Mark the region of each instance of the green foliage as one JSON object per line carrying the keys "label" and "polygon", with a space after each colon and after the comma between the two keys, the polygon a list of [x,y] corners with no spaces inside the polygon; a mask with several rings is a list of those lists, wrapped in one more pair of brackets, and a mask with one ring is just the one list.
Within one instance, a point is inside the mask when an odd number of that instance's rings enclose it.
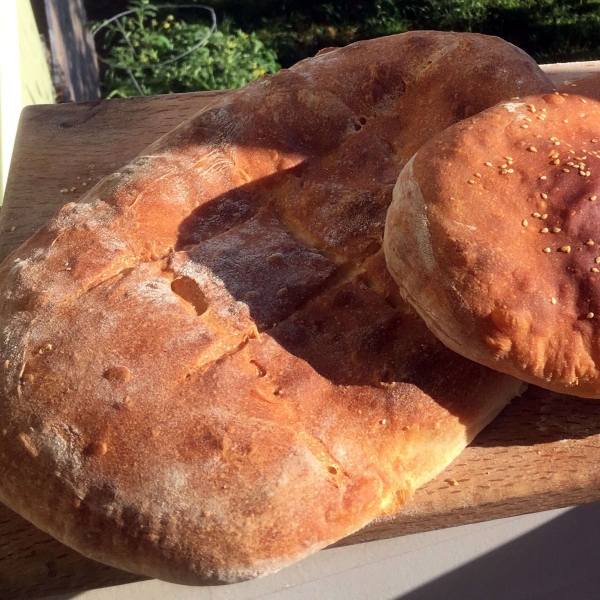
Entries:
{"label": "green foliage", "polygon": [[[600,59],[600,0],[197,0],[215,8],[220,17],[219,29],[205,46],[170,66],[141,70],[142,65],[163,61],[180,53],[201,39],[207,33],[206,14],[199,10],[173,10],[173,18],[161,11],[159,19],[152,5],[167,2],[183,4],[194,0],[136,0],[137,16],[124,20],[126,32],[136,49],[136,57],[124,42],[116,27],[110,26],[102,44],[108,60],[131,68],[146,94],[239,87],[262,73],[272,73],[279,68],[278,62],[287,67],[327,46],[341,46],[355,41],[417,29],[431,29],[476,32],[500,36],[525,50],[540,62]],[[106,95],[110,97],[138,94],[125,71],[109,67],[105,77]]]}
{"label": "green foliage", "polygon": [[136,0],[131,7],[136,9],[136,13],[120,19],[129,44],[117,26],[114,22],[105,28],[102,43],[108,65],[103,78],[104,98],[135,96],[140,95],[126,69],[131,70],[145,95],[234,88],[242,86],[261,75],[279,70],[275,52],[267,47],[255,33],[248,34],[225,23],[209,37],[206,43],[186,56],[172,63],[160,66],[152,66],[172,59],[191,48],[209,34],[209,27],[206,23],[206,19],[198,20],[204,13],[199,10],[188,11],[194,18],[187,16],[186,20],[174,14],[167,14],[161,18],[149,0]]}
{"label": "green foliage", "polygon": [[258,0],[203,0],[208,4],[229,15],[237,26],[256,31],[265,42],[276,50],[280,63],[286,67],[301,59],[312,55],[322,47],[340,45],[359,40],[417,29],[429,29],[476,32],[499,36],[519,46],[540,61],[582,60],[600,58],[600,0]]}

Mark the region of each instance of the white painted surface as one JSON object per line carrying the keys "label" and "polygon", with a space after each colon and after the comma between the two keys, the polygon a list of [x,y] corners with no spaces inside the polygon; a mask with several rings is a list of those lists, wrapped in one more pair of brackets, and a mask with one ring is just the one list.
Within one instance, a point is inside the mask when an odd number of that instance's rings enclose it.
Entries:
{"label": "white painted surface", "polygon": [[2,199],[10,164],[10,160],[16,132],[22,102],[21,97],[20,70],[18,38],[17,0],[0,0],[0,205]]}
{"label": "white painted surface", "polygon": [[157,581],[150,581],[59,597],[83,600],[289,600],[591,600],[600,600],[600,503],[569,509],[564,509],[459,527],[323,551],[272,576],[231,586],[200,588],[180,586]]}
{"label": "white painted surface", "polygon": [[48,66],[31,6],[30,0],[0,0],[0,205],[3,197],[21,110],[25,105],[55,102],[55,96]]}

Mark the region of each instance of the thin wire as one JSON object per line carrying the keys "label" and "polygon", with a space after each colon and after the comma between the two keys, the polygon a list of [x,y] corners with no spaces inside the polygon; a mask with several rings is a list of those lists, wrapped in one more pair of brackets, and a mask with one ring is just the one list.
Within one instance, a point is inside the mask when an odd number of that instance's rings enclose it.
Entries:
{"label": "thin wire", "polygon": [[[145,96],[143,91],[133,73],[131,69],[127,68],[126,70],[133,84],[137,90],[140,96]],[[119,19],[118,21],[117,19],[116,24],[135,56],[135,50],[124,29]]]}
{"label": "thin wire", "polygon": [[[165,4],[148,7],[154,10],[169,8],[199,8],[204,9],[210,12],[212,23],[206,36],[186,51],[168,60],[144,66],[137,66],[141,69],[149,69],[167,65],[172,63],[190,54],[199,48],[207,42],[217,28],[217,20],[215,10],[208,6],[193,4]],[[136,56],[135,50],[121,23],[120,18],[127,15],[140,12],[144,13],[144,8],[139,9],[133,9],[120,13],[105,21],[91,32],[93,37],[102,29],[115,20],[117,27],[125,39],[132,51],[134,56]],[[145,95],[131,69],[117,64],[112,63],[100,57],[97,57],[103,62],[114,68],[125,70],[128,74],[141,97]]]}

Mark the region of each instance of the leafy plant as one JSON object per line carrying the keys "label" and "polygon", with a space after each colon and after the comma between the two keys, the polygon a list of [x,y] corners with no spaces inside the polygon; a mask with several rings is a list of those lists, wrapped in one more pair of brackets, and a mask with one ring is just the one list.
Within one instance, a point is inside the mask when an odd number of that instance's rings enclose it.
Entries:
{"label": "leafy plant", "polygon": [[[275,72],[280,68],[275,52],[264,44],[255,33],[248,34],[226,22],[210,35],[210,27],[201,18],[201,10],[188,11],[185,20],[180,16],[181,10],[172,10],[172,14],[159,18],[159,11],[150,0],[136,0],[130,4],[135,13],[120,19],[121,28],[116,22],[109,23],[103,30],[100,46],[100,50],[107,65],[103,80],[105,98],[137,96],[139,92],[131,76],[135,78],[144,95],[237,88],[244,85],[258,76]],[[168,63],[206,38],[206,43],[178,60]]]}

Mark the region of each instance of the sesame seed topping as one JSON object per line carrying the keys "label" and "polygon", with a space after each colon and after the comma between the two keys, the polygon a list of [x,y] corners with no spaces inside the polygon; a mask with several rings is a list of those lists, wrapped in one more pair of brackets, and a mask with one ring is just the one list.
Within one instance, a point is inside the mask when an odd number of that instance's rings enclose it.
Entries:
{"label": "sesame seed topping", "polygon": [[541,216],[541,214],[537,212],[532,213],[532,215],[534,218],[540,218]]}
{"label": "sesame seed topping", "polygon": [[565,173],[568,173],[570,170],[568,168],[564,168],[561,170]]}
{"label": "sesame seed topping", "polygon": [[501,164],[500,167],[501,169],[505,169],[509,166],[505,163],[503,164]]}
{"label": "sesame seed topping", "polygon": [[541,193],[540,195],[542,199],[547,199],[548,197],[549,196],[545,193]]}
{"label": "sesame seed topping", "polygon": [[597,196],[595,195],[593,195],[589,197],[589,201],[595,201],[597,198]]}
{"label": "sesame seed topping", "polygon": [[546,253],[550,253],[551,252],[551,248],[547,247],[543,249],[542,252]]}
{"label": "sesame seed topping", "polygon": [[595,262],[596,264],[600,264],[600,256],[599,256],[595,258]]}
{"label": "sesame seed topping", "polygon": [[558,158],[554,160],[553,159],[552,164],[556,165],[560,164],[560,160]]}
{"label": "sesame seed topping", "polygon": [[579,173],[580,176],[585,176],[586,174],[587,173],[583,170],[580,170]]}
{"label": "sesame seed topping", "polygon": [[533,153],[536,153],[537,151],[537,149],[533,146],[531,146],[527,148],[527,150]]}
{"label": "sesame seed topping", "polygon": [[548,218],[548,214],[546,213],[545,213],[541,215],[541,219],[544,220]]}
{"label": "sesame seed topping", "polygon": [[479,173],[475,173],[475,177],[480,178],[483,176]]}
{"label": "sesame seed topping", "polygon": [[472,180],[468,180],[468,183],[471,184],[475,184],[475,180],[471,179]]}
{"label": "sesame seed topping", "polygon": [[525,227],[529,226],[528,225],[528,221],[526,219],[522,221],[522,225]]}
{"label": "sesame seed topping", "polygon": [[532,119],[528,117],[524,117],[524,121],[525,120],[529,122],[532,122]]}
{"label": "sesame seed topping", "polygon": [[599,140],[595,138],[590,141],[593,143],[597,143],[598,141]]}
{"label": "sesame seed topping", "polygon": [[584,98],[580,98],[580,101],[583,103],[587,103],[587,102]]}
{"label": "sesame seed topping", "polygon": [[591,240],[586,241],[585,244],[585,245],[590,246],[594,246],[594,241],[590,239]]}
{"label": "sesame seed topping", "polygon": [[547,228],[542,228],[540,231],[540,233],[548,233],[549,231],[549,229]]}
{"label": "sesame seed topping", "polygon": [[565,245],[560,248],[561,251],[565,253],[570,253],[571,251],[571,247],[569,245]]}
{"label": "sesame seed topping", "polygon": [[552,303],[550,304],[556,305],[557,301],[555,297],[551,297],[550,302]]}
{"label": "sesame seed topping", "polygon": [[564,119],[563,122],[564,123],[568,123],[568,119]]}
{"label": "sesame seed topping", "polygon": [[547,178],[547,176],[543,175],[538,178],[541,180],[546,180]]}
{"label": "sesame seed topping", "polygon": [[555,141],[554,144],[555,146],[559,146],[560,144],[560,142],[559,141]]}
{"label": "sesame seed topping", "polygon": [[485,161],[485,166],[492,167],[493,167],[493,164],[491,162],[487,161],[486,163]]}
{"label": "sesame seed topping", "polygon": [[507,168],[507,173],[514,173],[514,169],[510,168],[508,170]]}
{"label": "sesame seed topping", "polygon": [[527,124],[523,124],[522,123],[521,128],[528,129],[529,126]]}
{"label": "sesame seed topping", "polygon": [[599,269],[596,267],[592,267],[590,270],[591,272],[596,273],[600,273],[600,269]]}
{"label": "sesame seed topping", "polygon": [[552,229],[553,233],[559,233],[561,230],[561,228],[555,227]]}
{"label": "sesame seed topping", "polygon": [[586,316],[587,319],[592,319],[594,318],[594,314],[593,312],[589,312]]}

